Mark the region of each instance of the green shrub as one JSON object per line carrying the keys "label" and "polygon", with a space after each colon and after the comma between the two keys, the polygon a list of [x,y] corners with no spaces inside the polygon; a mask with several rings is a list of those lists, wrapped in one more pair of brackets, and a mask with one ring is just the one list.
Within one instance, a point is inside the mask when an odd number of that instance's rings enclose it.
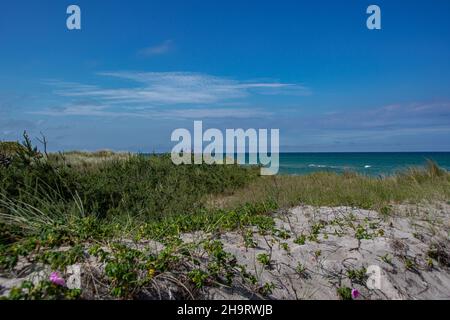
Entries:
{"label": "green shrub", "polygon": [[[177,166],[172,163],[169,155],[140,155],[118,154],[116,158],[112,152],[100,152],[91,154],[77,153],[42,155],[31,143],[29,138],[25,133],[23,144],[4,144],[4,149],[16,149],[14,161],[7,167],[0,167],[0,212],[12,215],[20,213],[23,222],[27,219],[23,216],[28,212],[28,216],[44,216],[52,224],[62,221],[61,225],[67,224],[67,217],[60,217],[76,211],[78,216],[92,216],[97,218],[113,220],[123,216],[156,221],[172,215],[176,216],[190,214],[205,209],[207,196],[235,190],[257,177],[258,171],[252,167],[212,165],[195,165]],[[87,170],[82,159],[94,159]],[[76,156],[76,161],[69,160]]]}
{"label": "green shrub", "polygon": [[337,293],[339,297],[343,300],[352,300],[352,289],[347,287],[340,287],[337,289]]}
{"label": "green shrub", "polygon": [[24,281],[20,287],[16,287],[12,289],[9,294],[5,299],[14,300],[71,300],[78,299],[82,292],[78,289],[69,289],[62,286],[56,285],[49,281],[42,281],[36,285],[29,281]]}
{"label": "green shrub", "polygon": [[6,141],[4,142],[0,142],[0,154],[7,156],[16,156],[21,150],[22,152],[24,147],[21,144],[17,142]]}

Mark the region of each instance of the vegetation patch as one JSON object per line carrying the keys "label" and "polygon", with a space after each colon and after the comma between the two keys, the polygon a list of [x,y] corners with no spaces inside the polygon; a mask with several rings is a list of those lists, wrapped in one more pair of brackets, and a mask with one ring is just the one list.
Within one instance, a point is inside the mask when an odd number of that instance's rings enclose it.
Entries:
{"label": "vegetation patch", "polygon": [[[173,294],[178,298],[196,298],[207,286],[231,286],[238,280],[253,289],[253,293],[265,296],[273,294],[275,287],[271,282],[262,283],[243,265],[238,264],[234,256],[225,251],[219,235],[228,231],[234,231],[242,237],[246,250],[253,249],[271,236],[270,253],[260,253],[256,257],[258,263],[270,270],[275,263],[272,259],[272,245],[277,242],[285,257],[297,250],[292,244],[303,246],[312,242],[320,246],[321,234],[325,239],[334,231],[339,236],[348,228],[357,240],[372,240],[385,234],[377,220],[357,220],[353,217],[338,218],[328,221],[314,221],[306,231],[299,230],[292,232],[276,225],[273,213],[280,209],[301,204],[316,206],[343,206],[376,209],[385,217],[395,215],[392,204],[407,201],[415,203],[424,200],[447,200],[450,196],[450,175],[430,161],[423,169],[411,169],[390,177],[376,178],[353,174],[316,173],[304,176],[259,177],[259,168],[234,165],[173,165],[169,155],[141,155],[103,151],[93,153],[73,152],[49,154],[34,147],[25,133],[23,143],[0,143],[0,271],[4,274],[12,273],[22,260],[44,265],[54,271],[64,271],[68,266],[87,263],[92,258],[98,263],[99,274],[93,275],[97,292],[92,297],[127,299],[164,297],[160,287],[176,286],[179,290]],[[87,293],[69,289],[45,280],[38,283],[24,282],[21,286],[10,291],[9,299],[71,299],[91,297]],[[450,266],[445,243],[431,244],[427,256],[427,266]],[[137,244],[155,240],[165,248],[157,252],[127,245],[124,240]],[[364,283],[366,269],[348,270],[347,275],[352,282]],[[187,243],[182,241],[183,235],[199,231],[208,238],[199,242]],[[291,267],[302,280],[308,278],[307,268],[300,263]],[[404,259],[406,269],[416,270],[415,261]],[[348,298],[348,288],[338,288],[340,298]],[[313,254],[317,262],[322,255],[322,251],[314,247]],[[386,255],[381,261],[392,264],[390,256]]]}

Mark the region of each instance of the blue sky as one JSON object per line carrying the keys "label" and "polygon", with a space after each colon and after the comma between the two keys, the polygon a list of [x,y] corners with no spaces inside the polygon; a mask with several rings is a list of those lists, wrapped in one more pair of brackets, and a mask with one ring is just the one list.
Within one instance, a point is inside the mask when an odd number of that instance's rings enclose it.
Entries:
{"label": "blue sky", "polygon": [[[0,9],[0,140],[18,140],[25,129],[35,136],[41,132],[46,135],[51,150],[83,150],[110,149],[148,152],[170,150],[174,144],[169,140],[172,130],[183,127],[192,130],[193,120],[203,120],[205,127],[224,128],[279,128],[281,151],[450,151],[450,2],[446,0],[421,1],[371,1],[357,0],[335,1],[252,1],[186,1],[16,0],[2,2]],[[82,31],[69,31],[66,27],[66,7],[71,4],[78,4],[82,11]],[[382,15],[382,30],[368,30],[366,8],[372,4],[380,5]]]}

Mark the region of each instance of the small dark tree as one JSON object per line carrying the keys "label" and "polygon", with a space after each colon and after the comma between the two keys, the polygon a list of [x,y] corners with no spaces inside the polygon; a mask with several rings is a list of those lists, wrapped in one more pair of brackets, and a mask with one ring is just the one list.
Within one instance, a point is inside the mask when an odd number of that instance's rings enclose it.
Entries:
{"label": "small dark tree", "polygon": [[23,166],[30,166],[40,158],[42,157],[42,155],[39,151],[35,145],[34,148],[30,138],[28,134],[25,130],[23,134],[24,139],[22,143],[23,148],[18,149],[17,154],[18,159],[20,164]]}

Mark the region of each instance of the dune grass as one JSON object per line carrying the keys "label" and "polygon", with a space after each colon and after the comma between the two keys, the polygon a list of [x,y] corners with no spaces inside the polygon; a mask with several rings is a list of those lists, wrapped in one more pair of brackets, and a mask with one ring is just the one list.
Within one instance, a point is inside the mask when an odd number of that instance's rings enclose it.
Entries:
{"label": "dune grass", "polygon": [[[162,276],[170,275],[173,268],[180,268],[178,282],[200,288],[206,279],[229,277],[230,260],[220,260],[220,273],[205,274],[193,267],[179,238],[182,233],[198,231],[212,234],[228,230],[244,232],[250,225],[262,232],[277,233],[272,213],[279,209],[304,204],[316,206],[349,206],[374,209],[388,215],[392,203],[431,201],[450,201],[450,174],[431,161],[423,168],[412,168],[393,176],[376,178],[352,173],[339,174],[322,172],[303,176],[287,176],[259,177],[259,168],[234,165],[193,165],[175,166],[168,155],[153,155],[149,156],[103,151],[95,153],[77,152],[50,154],[39,152],[26,137],[21,147],[11,144],[6,145],[8,161],[0,163],[0,273],[13,269],[21,257],[42,262],[60,270],[84,257],[82,253],[87,250],[93,254],[103,255],[99,248],[102,244],[113,250],[106,262],[109,266],[106,275],[110,295],[128,298],[139,292],[139,286],[126,280],[130,273],[137,277],[148,264],[155,265],[153,272]],[[153,239],[166,244],[169,250],[158,257],[146,257],[145,264],[138,264],[143,254],[122,245],[117,249],[114,244],[125,239],[136,241]],[[46,282],[35,288],[14,290],[12,298],[25,299],[30,298],[71,298],[75,291],[50,293],[54,288]],[[53,251],[60,246],[71,247],[67,254]],[[223,249],[213,246],[218,258],[224,255]],[[174,262],[174,257],[181,257],[189,266]]]}
{"label": "dune grass", "polygon": [[[450,197],[450,174],[430,161],[422,168],[412,168],[392,176],[384,177],[372,177],[349,172],[342,174],[323,172],[300,176],[280,176],[260,177],[258,168],[233,165],[195,165],[175,166],[168,155],[154,155],[148,156],[102,151],[94,153],[74,152],[42,155],[26,137],[22,147],[16,147],[14,161],[6,167],[0,167],[0,225],[3,229],[2,233],[11,236],[12,230],[37,234],[52,228],[61,229],[74,235],[68,228],[86,235],[92,228],[92,237],[102,237],[106,234],[135,235],[157,237],[161,234],[172,235],[181,232],[229,227],[226,217],[231,217],[238,212],[236,220],[244,219],[244,224],[250,223],[248,216],[265,215],[278,208],[286,208],[302,204],[317,206],[348,206],[374,209],[384,213],[388,213],[390,204],[428,200],[448,201]],[[234,225],[241,223],[234,221]]]}
{"label": "dune grass", "polygon": [[94,152],[87,152],[73,151],[48,155],[48,159],[53,165],[58,166],[66,166],[75,168],[78,172],[84,172],[97,169],[106,165],[111,162],[118,161],[129,160],[132,154],[123,152],[121,153],[115,153],[111,151],[105,150]]}
{"label": "dune grass", "polygon": [[387,206],[393,203],[409,202],[416,203],[426,200],[448,201],[450,197],[450,174],[439,168],[431,159],[423,168],[412,168],[391,176],[381,177],[372,177],[349,172],[342,174],[327,172],[322,172],[301,176],[281,176],[261,177],[242,189],[229,196],[214,196],[210,198],[210,207],[232,208],[247,203],[256,203],[269,199],[275,202],[281,207],[289,207],[302,204],[317,206],[350,206],[368,209],[385,210]]}

